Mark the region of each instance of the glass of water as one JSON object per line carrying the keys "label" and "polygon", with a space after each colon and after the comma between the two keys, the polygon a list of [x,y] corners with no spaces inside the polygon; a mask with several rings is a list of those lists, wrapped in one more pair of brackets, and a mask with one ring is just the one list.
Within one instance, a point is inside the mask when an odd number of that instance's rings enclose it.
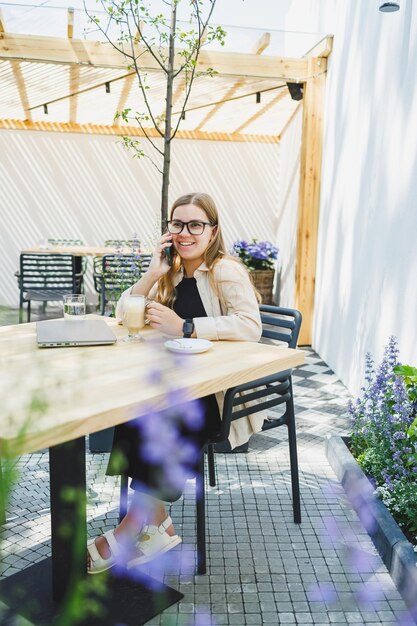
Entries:
{"label": "glass of water", "polygon": [[85,319],[86,311],[86,306],[85,295],[72,294],[63,296],[63,306],[64,318],[70,320],[81,320]]}

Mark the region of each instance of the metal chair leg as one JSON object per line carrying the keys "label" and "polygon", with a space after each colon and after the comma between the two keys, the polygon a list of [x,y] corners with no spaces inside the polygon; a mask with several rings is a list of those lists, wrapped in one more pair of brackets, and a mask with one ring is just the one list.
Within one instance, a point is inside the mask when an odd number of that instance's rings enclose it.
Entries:
{"label": "metal chair leg", "polygon": [[291,479],[292,491],[294,523],[301,524],[301,513],[300,494],[299,483],[298,460],[296,438],[295,415],[292,394],[292,388],[291,390],[291,399],[287,404],[288,418],[287,423],[290,460]]}
{"label": "metal chair leg", "polygon": [[206,573],[206,542],[205,519],[205,480],[204,473],[205,469],[204,454],[204,450],[202,450],[200,455],[198,471],[196,478],[196,516],[197,538],[197,574],[202,575]]}
{"label": "metal chair leg", "polygon": [[214,448],[213,444],[208,444],[207,447],[208,472],[209,474],[209,483],[211,487],[217,486],[216,485],[215,467],[214,452]]}
{"label": "metal chair leg", "polygon": [[28,300],[27,307],[27,322],[29,323],[31,319],[31,302],[32,301]]}

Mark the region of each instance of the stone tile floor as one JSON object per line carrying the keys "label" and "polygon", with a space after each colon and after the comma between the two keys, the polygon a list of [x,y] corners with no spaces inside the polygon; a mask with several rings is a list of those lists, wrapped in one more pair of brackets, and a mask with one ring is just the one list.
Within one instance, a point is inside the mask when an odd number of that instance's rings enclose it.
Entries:
{"label": "stone tile floor", "polygon": [[[183,542],[161,572],[160,566],[149,566],[148,573],[185,593],[183,600],[148,622],[149,626],[174,626],[298,624],[302,626],[331,624],[370,625],[414,624],[386,569],[356,514],[350,506],[324,455],[324,440],[327,434],[347,431],[346,403],[350,395],[334,374],[313,350],[306,348],[306,365],[294,372],[293,378],[296,407],[302,506],[302,525],[295,525],[292,520],[291,488],[286,428],[281,428],[251,437],[249,454],[216,455],[218,487],[207,487],[208,574],[204,576],[194,576],[195,536],[194,481],[189,481],[183,498],[171,507],[171,515]],[[10,500],[2,546],[0,577],[8,576],[50,554],[48,460],[45,452],[22,456],[18,462],[23,477],[15,487]],[[108,454],[87,454],[88,483],[99,495],[88,507],[89,532],[92,536],[114,525],[117,517],[118,481],[104,475]],[[4,323],[14,323],[14,315],[0,316]]]}

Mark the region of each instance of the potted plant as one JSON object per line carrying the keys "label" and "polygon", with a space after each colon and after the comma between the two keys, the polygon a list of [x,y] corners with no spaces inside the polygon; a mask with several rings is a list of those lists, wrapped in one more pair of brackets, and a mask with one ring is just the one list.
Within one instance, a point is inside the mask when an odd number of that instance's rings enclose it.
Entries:
{"label": "potted plant", "polygon": [[252,241],[238,240],[233,243],[231,252],[234,256],[238,256],[249,270],[254,286],[261,295],[263,304],[273,304],[272,295],[274,282],[276,261],[278,257],[278,248],[268,241],[259,241],[253,238]]}

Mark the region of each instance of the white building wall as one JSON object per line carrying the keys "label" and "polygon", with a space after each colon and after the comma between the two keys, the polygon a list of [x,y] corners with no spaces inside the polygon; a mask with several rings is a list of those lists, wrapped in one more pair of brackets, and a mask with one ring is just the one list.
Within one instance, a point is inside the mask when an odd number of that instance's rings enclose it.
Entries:
{"label": "white building wall", "polygon": [[379,360],[390,335],[398,336],[402,361],[417,365],[417,23],[417,6],[414,0],[402,0],[400,12],[385,15],[378,10],[379,0],[294,0],[287,14],[286,28],[334,33],[334,46],[329,65],[320,215],[316,302],[314,325],[314,347],[352,392],[357,393],[363,380],[363,361],[368,350]]}
{"label": "white building wall", "polygon": [[279,250],[280,279],[279,302],[280,306],[294,308],[295,290],[295,266],[298,213],[299,187],[299,175],[302,117],[302,105],[296,115],[283,134],[280,143],[279,195],[278,210],[277,233],[276,239]]}
{"label": "white building wall", "polygon": [[[160,175],[148,159],[135,159],[121,147],[120,139],[105,136],[0,130],[0,212],[2,227],[0,231],[0,305],[18,305],[18,291],[14,272],[18,269],[19,251],[49,237],[62,238],[80,238],[88,245],[102,245],[105,239],[130,238],[135,232],[146,246],[152,244],[159,231],[158,221],[160,206]],[[279,148],[278,144],[259,144],[177,140],[173,145],[170,195],[171,201],[181,194],[191,191],[206,191],[214,197],[220,210],[227,246],[238,238],[274,239],[278,224]]]}

